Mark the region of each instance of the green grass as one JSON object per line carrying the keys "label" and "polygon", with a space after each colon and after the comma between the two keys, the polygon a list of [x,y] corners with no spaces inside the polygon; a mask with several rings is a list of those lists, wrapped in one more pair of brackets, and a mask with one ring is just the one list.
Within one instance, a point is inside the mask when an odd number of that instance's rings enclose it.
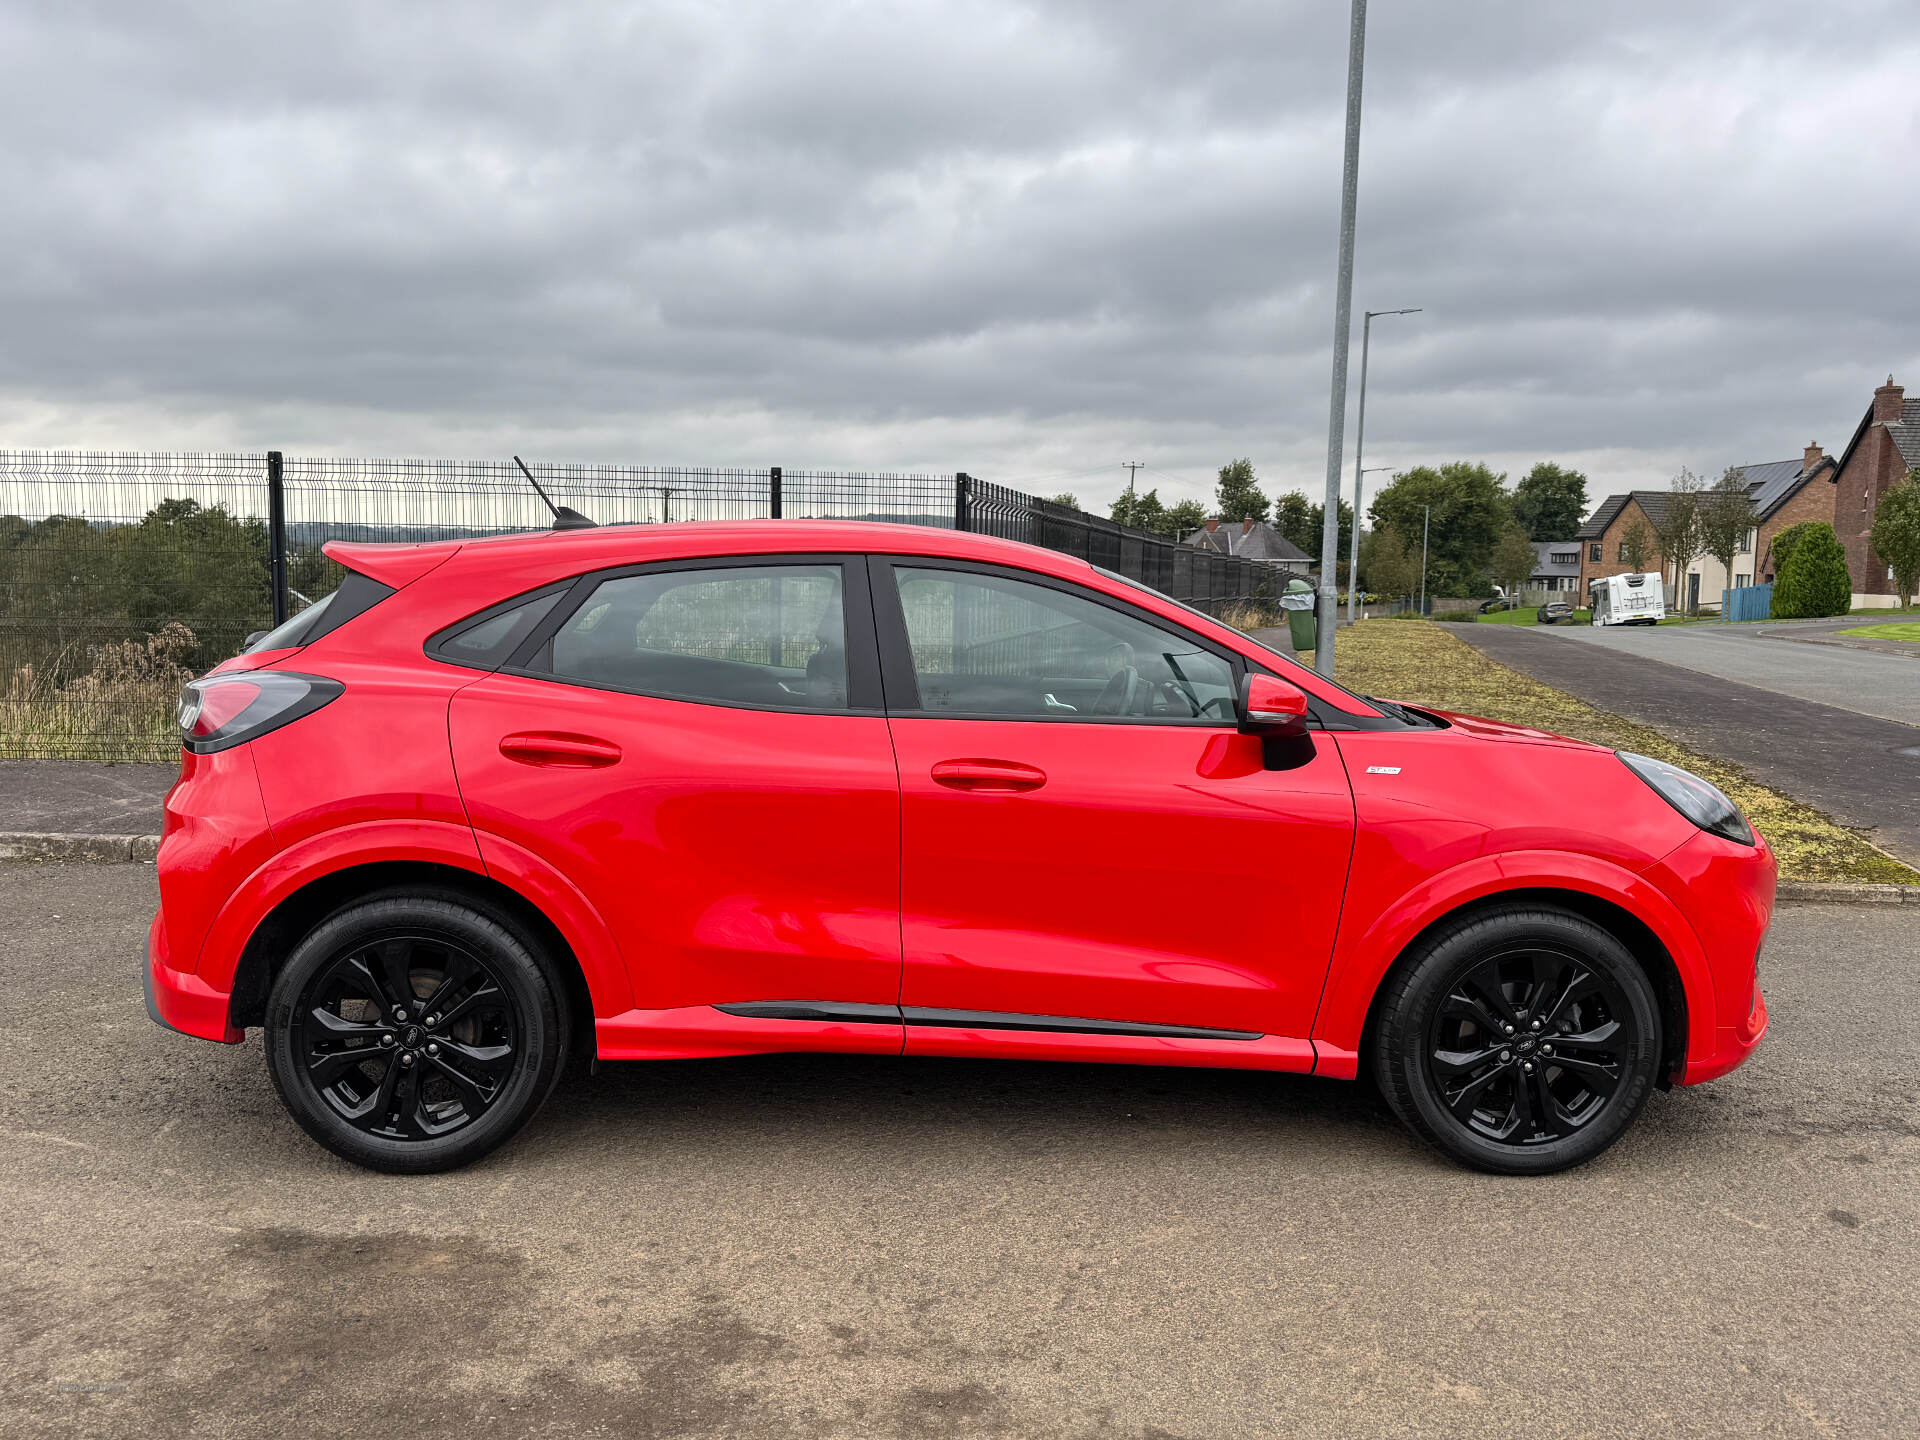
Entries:
{"label": "green grass", "polygon": [[[1532,625],[1537,623],[1537,607],[1528,605],[1515,610],[1509,610],[1479,616],[1477,623],[1518,624]],[[1580,608],[1569,618],[1554,623],[1562,625],[1578,624],[1582,625],[1590,623],[1590,611]]]}
{"label": "green grass", "polygon": [[1920,644],[1920,622],[1913,622],[1857,627],[1840,631],[1838,635],[1903,641]]}

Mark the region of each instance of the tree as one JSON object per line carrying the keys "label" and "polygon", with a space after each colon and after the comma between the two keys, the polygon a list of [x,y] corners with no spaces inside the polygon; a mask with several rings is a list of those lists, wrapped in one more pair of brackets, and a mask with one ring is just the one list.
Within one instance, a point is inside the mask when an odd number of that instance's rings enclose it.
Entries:
{"label": "tree", "polygon": [[1417,557],[1422,533],[1423,506],[1430,506],[1428,593],[1467,596],[1486,593],[1485,570],[1495,547],[1513,522],[1509,499],[1503,488],[1504,477],[1478,462],[1454,461],[1437,468],[1422,466],[1400,473],[1374,497],[1368,512],[1376,528],[1390,526],[1402,535]]}
{"label": "tree", "polygon": [[1920,467],[1915,467],[1904,480],[1891,487],[1878,503],[1869,537],[1870,550],[1889,565],[1901,607],[1910,605],[1920,584]]}
{"label": "tree", "polygon": [[1165,520],[1166,510],[1158,496],[1157,487],[1144,492],[1123,492],[1111,505],[1110,517],[1119,523],[1150,531],[1158,532]]}
{"label": "tree", "polygon": [[1653,528],[1663,562],[1672,569],[1675,597],[1684,590],[1684,578],[1691,564],[1702,552],[1699,496],[1702,486],[1700,478],[1684,468],[1673,480],[1662,517],[1654,522]]}
{"label": "tree", "polygon": [[[1353,513],[1351,504],[1343,499],[1338,502],[1338,535],[1336,554],[1339,565],[1346,565],[1350,552]],[[1323,538],[1324,504],[1312,504],[1308,513],[1308,533],[1311,543],[1303,544],[1296,540],[1296,544],[1317,562],[1319,558]]]}
{"label": "tree", "polygon": [[1704,492],[1698,499],[1700,544],[1702,550],[1720,563],[1726,585],[1731,588],[1734,557],[1743,547],[1754,524],[1753,506],[1747,492],[1744,473],[1736,467],[1729,467],[1711,489]]}
{"label": "tree", "polygon": [[1536,567],[1537,556],[1526,529],[1516,522],[1497,543],[1490,558],[1489,567],[1495,581],[1503,587],[1509,599],[1515,599]]}
{"label": "tree", "polygon": [[1204,507],[1199,500],[1188,499],[1180,502],[1168,508],[1165,515],[1166,525],[1165,532],[1177,539],[1182,539],[1204,526],[1206,516]]}
{"label": "tree", "polygon": [[1636,516],[1625,528],[1621,535],[1621,544],[1625,552],[1625,559],[1633,573],[1646,573],[1658,555],[1657,539],[1645,520]]}
{"label": "tree", "polygon": [[1317,556],[1320,542],[1319,528],[1321,521],[1316,516],[1316,507],[1311,506],[1304,495],[1295,490],[1278,496],[1273,505],[1273,524],[1278,532],[1305,553]]}
{"label": "tree", "polygon": [[1039,497],[1046,502],[1077,510],[1081,509],[1081,504],[1079,498],[1071,492],[1060,492],[1051,496]]}
{"label": "tree", "polygon": [[1221,521],[1268,520],[1270,501],[1258,488],[1255,472],[1250,459],[1241,458],[1219,468],[1217,488],[1217,506]]}
{"label": "tree", "polygon": [[1774,618],[1801,618],[1848,614],[1851,603],[1852,585],[1844,548],[1831,525],[1823,522],[1807,522],[1789,529],[1803,532],[1791,543],[1786,559],[1779,564],[1773,595],[1771,612]]}
{"label": "tree", "polygon": [[1587,510],[1586,490],[1587,480],[1584,474],[1549,461],[1541,461],[1515,486],[1512,502],[1515,519],[1526,531],[1530,539],[1538,541],[1568,541],[1574,539]]}
{"label": "tree", "polygon": [[1368,533],[1363,541],[1361,556],[1361,573],[1367,589],[1383,596],[1412,595],[1417,587],[1419,576],[1418,559],[1393,527],[1380,527]]}

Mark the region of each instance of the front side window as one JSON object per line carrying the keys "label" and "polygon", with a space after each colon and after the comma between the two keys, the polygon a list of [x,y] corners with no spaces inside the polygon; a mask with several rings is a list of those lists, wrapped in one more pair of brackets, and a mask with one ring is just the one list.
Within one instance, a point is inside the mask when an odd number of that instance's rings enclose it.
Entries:
{"label": "front side window", "polygon": [[730,566],[614,576],[600,582],[554,634],[543,658],[532,667],[563,680],[666,697],[715,703],[797,709],[842,710],[848,707],[848,670],[841,566],[829,565]]}
{"label": "front side window", "polygon": [[1233,723],[1234,676],[1231,664],[1190,637],[1077,595],[999,575],[899,566],[894,569],[921,710],[944,714],[1017,719],[1130,718],[1143,721]]}

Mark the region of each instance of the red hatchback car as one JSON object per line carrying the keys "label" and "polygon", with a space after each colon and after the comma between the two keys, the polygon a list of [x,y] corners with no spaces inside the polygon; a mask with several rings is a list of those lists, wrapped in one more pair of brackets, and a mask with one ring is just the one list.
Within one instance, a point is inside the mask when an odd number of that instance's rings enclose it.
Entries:
{"label": "red hatchback car", "polygon": [[289,1111],[316,1141],[358,1164],[404,1173],[446,1169],[491,1151],[530,1120],[571,1058],[625,1060],[818,1051],[1243,1067],[1356,1078],[1363,1064],[1405,1123],[1448,1155],[1491,1172],[1546,1173],[1592,1158],[1626,1130],[1654,1087],[1708,1081],[1742,1062],[1767,1026],[1755,972],[1776,886],[1773,855],[1719,790],[1678,768],[1538,731],[1358,697],[1191,608],[1068,556],[988,537],[870,523],[754,521],[601,528],[419,546],[329,545],[349,573],[335,592],[185,690],[182,774],[168,796],[145,978],[153,1017],[181,1033],[232,1043],[264,1026],[269,1071]]}

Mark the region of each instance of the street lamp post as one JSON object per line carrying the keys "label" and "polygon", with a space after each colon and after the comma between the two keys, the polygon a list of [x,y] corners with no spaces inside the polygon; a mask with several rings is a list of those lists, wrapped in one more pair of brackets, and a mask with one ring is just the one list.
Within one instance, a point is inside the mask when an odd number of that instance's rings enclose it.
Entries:
{"label": "street lamp post", "polygon": [[1430,504],[1423,507],[1423,527],[1422,560],[1419,602],[1419,612],[1423,617],[1426,613],[1425,608],[1426,583],[1428,556],[1428,540],[1430,520]]}
{"label": "street lamp post", "polygon": [[1335,304],[1334,340],[1324,520],[1320,548],[1321,574],[1316,610],[1317,627],[1314,668],[1320,675],[1332,677],[1334,666],[1334,632],[1337,620],[1338,504],[1340,499],[1350,328],[1352,276],[1356,225],[1357,189],[1362,102],[1366,7],[1367,0],[1351,0],[1342,199]]}
{"label": "street lamp post", "polygon": [[1348,623],[1353,624],[1357,618],[1354,594],[1357,571],[1362,508],[1364,430],[1371,320],[1377,316],[1422,313],[1421,306],[1376,312],[1366,310],[1363,321],[1363,353],[1359,393],[1356,438],[1356,475],[1349,563]]}

